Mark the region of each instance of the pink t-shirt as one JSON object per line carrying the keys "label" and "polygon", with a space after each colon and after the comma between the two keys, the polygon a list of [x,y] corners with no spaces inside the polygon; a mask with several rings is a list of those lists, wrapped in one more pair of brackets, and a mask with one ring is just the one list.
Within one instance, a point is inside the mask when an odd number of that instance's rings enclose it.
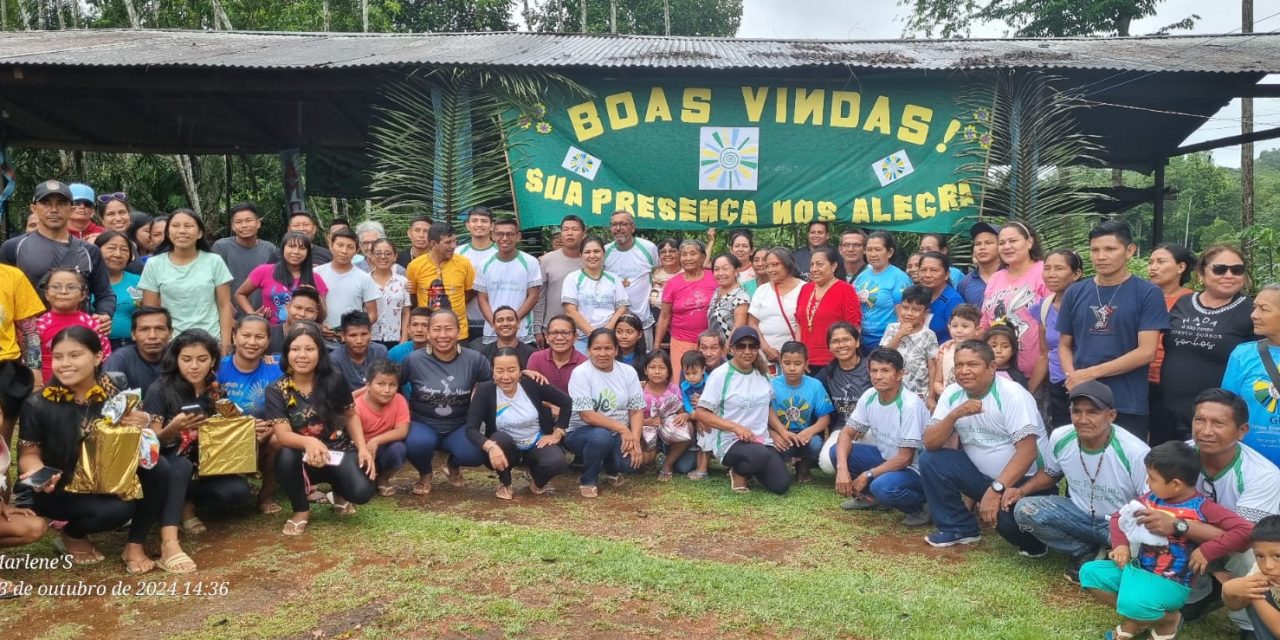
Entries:
{"label": "pink t-shirt", "polygon": [[111,355],[111,346],[108,338],[99,332],[100,324],[96,318],[85,312],[79,311],[68,313],[53,311],[48,311],[37,318],[37,328],[41,343],[43,382],[48,383],[52,376],[52,342],[54,337],[65,328],[73,326],[82,326],[88,328],[98,334],[101,341],[103,359]]}
{"label": "pink t-shirt", "polygon": [[702,278],[691,282],[686,279],[686,273],[681,273],[671,278],[664,287],[661,299],[664,304],[672,304],[670,333],[672,339],[688,342],[696,342],[697,336],[709,326],[707,312],[718,286],[711,271],[704,268]]}
{"label": "pink t-shirt", "polygon": [[408,405],[403,395],[397,393],[389,404],[384,407],[381,412],[375,412],[367,402],[367,392],[354,401],[356,412],[360,420],[366,441],[369,439],[391,430],[398,424],[410,422],[410,415]]}
{"label": "pink t-shirt", "polygon": [[992,275],[987,285],[982,307],[982,329],[988,329],[993,322],[1001,317],[1007,317],[1007,322],[1016,329],[1019,337],[1017,366],[1029,378],[1040,355],[1039,317],[1034,313],[1040,302],[1049,292],[1043,280],[1043,262],[1036,262],[1018,279],[1011,279],[1008,269],[1003,269]]}
{"label": "pink t-shirt", "polygon": [[[250,273],[247,280],[257,286],[260,291],[265,314],[273,326],[281,324],[286,320],[286,308],[291,298],[292,289],[297,287],[299,283],[296,278],[290,287],[277,281],[274,276],[276,264],[264,264],[254,268]],[[327,287],[320,275],[313,273],[316,288],[322,298],[327,294]]]}

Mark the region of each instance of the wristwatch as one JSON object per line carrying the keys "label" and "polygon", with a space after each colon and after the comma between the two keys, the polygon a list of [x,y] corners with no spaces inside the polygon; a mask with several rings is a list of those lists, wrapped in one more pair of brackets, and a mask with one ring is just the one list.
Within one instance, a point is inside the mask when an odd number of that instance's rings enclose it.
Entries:
{"label": "wristwatch", "polygon": [[997,494],[1002,494],[1005,492],[1006,488],[1004,484],[998,480],[993,480],[990,486],[991,490]]}
{"label": "wristwatch", "polygon": [[1177,519],[1174,524],[1174,535],[1179,538],[1184,538],[1187,534],[1189,530],[1189,523],[1183,519]]}
{"label": "wristwatch", "polygon": [[874,480],[875,476],[874,472],[872,470],[867,470],[864,475],[869,481]]}

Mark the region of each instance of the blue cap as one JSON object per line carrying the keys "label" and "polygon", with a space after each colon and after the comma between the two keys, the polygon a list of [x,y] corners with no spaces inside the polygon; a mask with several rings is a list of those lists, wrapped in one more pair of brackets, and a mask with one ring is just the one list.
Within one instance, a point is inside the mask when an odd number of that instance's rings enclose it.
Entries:
{"label": "blue cap", "polygon": [[80,183],[73,183],[69,185],[71,194],[71,199],[73,203],[80,201],[87,201],[93,204],[96,199],[95,191],[88,185]]}
{"label": "blue cap", "polygon": [[736,329],[733,332],[730,339],[729,344],[734,345],[743,340],[748,339],[754,339],[758,344],[761,339],[759,334],[754,328],[747,326],[741,326]]}

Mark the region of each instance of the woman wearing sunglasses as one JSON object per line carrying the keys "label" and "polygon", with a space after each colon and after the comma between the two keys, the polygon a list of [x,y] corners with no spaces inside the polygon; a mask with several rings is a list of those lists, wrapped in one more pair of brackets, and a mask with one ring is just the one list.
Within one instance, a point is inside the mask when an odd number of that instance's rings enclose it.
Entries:
{"label": "woman wearing sunglasses", "polygon": [[[1170,310],[1170,328],[1163,337],[1164,351],[1160,383],[1165,407],[1171,415],[1176,437],[1185,440],[1191,437],[1191,423],[1194,412],[1193,400],[1199,392],[1220,385],[1245,396],[1244,390],[1227,386],[1223,376],[1234,348],[1246,342],[1252,347],[1252,341],[1257,339],[1251,317],[1255,304],[1243,292],[1248,276],[1243,255],[1234,247],[1219,245],[1204,250],[1196,268],[1203,285],[1203,291],[1181,297]],[[1255,348],[1252,353],[1256,361],[1257,352]]]}

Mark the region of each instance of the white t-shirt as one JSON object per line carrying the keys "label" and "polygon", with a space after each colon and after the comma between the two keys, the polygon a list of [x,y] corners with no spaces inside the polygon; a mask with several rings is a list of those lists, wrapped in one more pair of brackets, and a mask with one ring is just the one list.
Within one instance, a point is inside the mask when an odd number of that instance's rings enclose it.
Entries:
{"label": "white t-shirt", "polygon": [[1261,454],[1241,442],[1238,451],[1233,461],[1212,478],[1206,478],[1202,472],[1196,488],[1222,506],[1235,512],[1253,524],[1270,515],[1280,514],[1280,469]]}
{"label": "white t-shirt", "polygon": [[616,362],[610,372],[601,371],[588,361],[574,369],[569,380],[568,391],[573,403],[573,412],[566,432],[588,425],[581,417],[581,411],[594,411],[626,425],[630,424],[629,411],[645,409],[643,393],[635,368]]}
{"label": "white t-shirt", "polygon": [[779,306],[779,298],[771,281],[758,286],[750,301],[748,313],[757,319],[762,339],[773,349],[778,350],[788,341],[799,341],[799,326],[796,315],[798,300],[802,286],[794,286],[790,292],[781,296],[782,307]]}
{"label": "white t-shirt", "polygon": [[[491,311],[503,306],[509,306],[518,312],[525,300],[530,289],[542,286],[543,280],[540,265],[537,259],[522,251],[518,251],[511,260],[502,260],[496,252],[478,268],[474,287],[477,292],[484,292],[487,296]],[[533,315],[531,311],[528,315],[520,319],[517,338],[522,341],[529,341],[533,335]],[[494,342],[490,338],[496,339],[496,334],[492,326],[486,321],[483,334],[487,342]]]}
{"label": "white t-shirt", "polygon": [[335,329],[339,326],[342,315],[353,310],[364,310],[364,304],[381,298],[381,291],[369,274],[353,266],[347,272],[339,274],[334,270],[332,262],[317,266],[314,273],[321,277],[328,288],[325,298],[326,314],[324,321],[326,326]]}
{"label": "white t-shirt", "polygon": [[642,321],[643,326],[647,328],[655,323],[649,304],[652,271],[659,265],[657,248],[652,242],[636,236],[631,249],[624,251],[617,248],[616,242],[609,243],[606,247],[605,268],[622,280],[623,285],[628,294],[630,311]]}
{"label": "white t-shirt", "polygon": [[[475,271],[478,274],[483,263],[496,254],[498,250],[496,243],[491,241],[490,246],[484,250],[476,249],[469,243],[458,246],[455,251],[455,255],[462,256],[470,260]],[[483,317],[479,310],[478,302],[475,296],[466,304],[466,318],[480,324]]]}
{"label": "white t-shirt", "polygon": [[1050,454],[1044,458],[1044,471],[1054,478],[1067,477],[1071,502],[1083,512],[1092,513],[1095,518],[1107,517],[1148,491],[1145,459],[1151,447],[1126,430],[1113,424],[1110,441],[1100,451],[1082,450],[1075,427],[1070,425],[1057,428],[1049,438]]}
{"label": "white t-shirt", "polygon": [[[773,446],[768,427],[768,418],[774,395],[773,383],[766,377],[754,369],[744,373],[730,363],[714,368],[707,376],[704,389],[700,397],[698,406],[711,411],[720,417],[749,429],[756,436],[755,441],[768,446]],[[722,460],[727,451],[739,438],[728,431],[713,430],[711,448],[716,458]]]}
{"label": "white t-shirt", "polygon": [[[570,273],[563,282],[561,302],[576,305],[578,310],[592,327],[599,328],[613,315],[617,308],[629,306],[629,299],[620,279],[605,270],[599,279],[593,279],[581,269]],[[586,336],[583,332],[579,331],[579,336]]]}
{"label": "white t-shirt", "polygon": [[[1028,436],[1035,437],[1039,455],[1026,472],[1032,476],[1038,469],[1039,461],[1044,459],[1047,448],[1047,439],[1043,422],[1034,398],[1027,390],[1014,381],[997,376],[988,392],[981,397],[982,413],[958,419],[955,428],[965,452],[980,472],[992,479],[997,478],[1015,454],[1015,444]],[[965,389],[954,383],[945,388],[934,411],[930,424],[941,421],[955,408],[969,399]]]}
{"label": "white t-shirt", "polygon": [[521,386],[517,383],[515,396],[509,396],[500,388],[496,388],[495,429],[509,434],[519,447],[527,448],[541,432],[538,410]]}
{"label": "white t-shirt", "polygon": [[[883,459],[887,460],[898,453],[901,448],[923,449],[923,431],[929,420],[929,410],[919,398],[903,387],[893,402],[886,404],[881,402],[878,391],[873,388],[867,390],[858,401],[845,426],[863,435],[870,434],[870,442],[876,446]],[[913,457],[909,468],[918,472],[918,457]]]}

